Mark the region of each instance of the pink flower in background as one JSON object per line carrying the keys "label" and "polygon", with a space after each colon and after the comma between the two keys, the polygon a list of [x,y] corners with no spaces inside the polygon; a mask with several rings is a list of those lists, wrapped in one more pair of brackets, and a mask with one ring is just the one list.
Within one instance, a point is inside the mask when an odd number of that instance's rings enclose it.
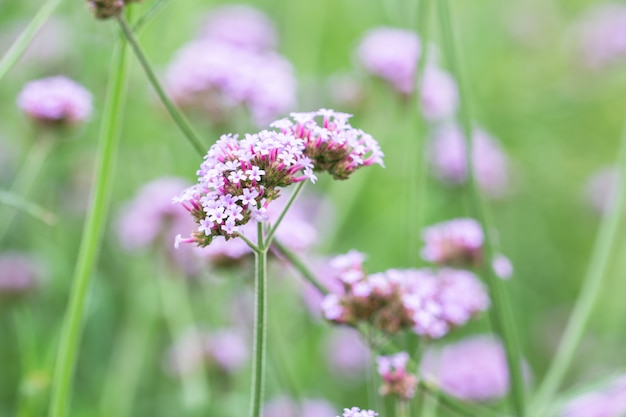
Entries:
{"label": "pink flower in background", "polygon": [[591,67],[602,67],[617,61],[626,59],[626,5],[615,3],[600,4],[589,10],[582,18],[575,29],[577,33],[577,39],[587,65]]}
{"label": "pink flower in background", "polygon": [[387,27],[380,27],[368,31],[363,37],[357,50],[357,57],[365,69],[370,73],[387,81],[399,92],[408,95],[414,91],[414,75],[421,49],[419,38],[414,32],[402,29]]}
{"label": "pink flower in background", "polygon": [[502,279],[509,279],[513,275],[514,269],[512,264],[508,257],[501,254],[498,254],[493,257],[492,266],[496,276]]}
{"label": "pink flower in background", "polygon": [[457,84],[451,75],[433,66],[428,66],[424,72],[422,83],[422,89],[420,93],[421,109],[424,116],[427,120],[438,120],[451,117],[457,109],[459,102],[459,96]]}
{"label": "pink flower in background", "polygon": [[331,333],[325,345],[326,356],[329,369],[338,376],[344,378],[358,378],[364,374],[370,362],[371,352],[361,339],[359,334],[356,330],[349,328],[335,328]]}
{"label": "pink flower in background", "polygon": [[451,395],[464,400],[483,401],[496,399],[505,396],[509,389],[508,373],[505,352],[500,342],[491,336],[484,335],[470,338],[445,346],[439,350],[429,349],[424,356],[421,366],[421,372],[425,378],[434,378],[441,390]]}
{"label": "pink flower in background", "polygon": [[256,8],[249,5],[241,4],[234,4],[218,7],[212,10],[201,32],[200,37],[224,42],[238,47],[256,50],[267,50],[274,49],[277,44],[277,32],[275,26],[265,13]]}
{"label": "pink flower in background", "polygon": [[298,402],[285,397],[277,397],[265,403],[263,407],[262,415],[266,417],[335,417],[334,407],[327,401],[320,399],[302,399]]}
{"label": "pink flower in background", "polygon": [[415,376],[407,372],[406,368],[409,361],[409,355],[405,352],[401,352],[394,355],[388,356],[381,356],[377,357],[377,367],[379,375],[383,378],[384,384],[381,388],[380,392],[382,396],[392,395],[396,395],[405,400],[411,399],[414,395],[416,390],[418,381]]}
{"label": "pink flower in background", "polygon": [[[463,184],[467,181],[466,146],[462,131],[457,125],[447,125],[436,130],[429,146],[428,154],[431,167],[436,177],[446,183],[453,185]],[[508,158],[498,143],[494,139],[481,129],[474,129],[472,159],[474,166],[477,183],[486,194],[493,198],[503,197],[507,193],[509,185],[508,175]]]}
{"label": "pink flower in background", "polygon": [[618,186],[619,174],[617,167],[613,166],[607,166],[593,173],[586,182],[585,191],[587,201],[592,208],[597,212],[601,214],[608,213],[610,208],[613,197]]}
{"label": "pink flower in background", "polygon": [[626,376],[621,376],[606,387],[598,391],[584,393],[567,403],[563,410],[558,417],[620,417],[626,415]]}
{"label": "pink flower in background", "polygon": [[34,120],[45,125],[69,125],[82,122],[89,118],[92,112],[92,94],[79,84],[63,76],[55,76],[32,81],[25,85],[18,97],[17,102],[21,111]]}
{"label": "pink flower in background", "polygon": [[[372,410],[359,410],[361,409],[357,407],[353,407],[349,409],[345,408],[343,413],[341,417],[372,417],[379,416],[377,415],[379,414]],[[341,416],[337,416],[335,417],[339,417]]]}
{"label": "pink flower in background", "polygon": [[15,252],[5,252],[0,254],[0,295],[5,296],[26,294],[36,287],[39,274],[39,270],[32,257],[23,253]]}
{"label": "pink flower in background", "polygon": [[208,331],[194,328],[182,334],[168,350],[165,361],[165,370],[172,375],[179,376],[191,373],[202,366],[213,366],[222,371],[228,373],[236,372],[247,362],[249,354],[248,343],[238,331],[231,329],[223,329]]}
{"label": "pink flower in background", "polygon": [[421,255],[424,260],[437,264],[446,265],[473,266],[478,264],[482,257],[482,247],[484,239],[483,231],[481,226],[476,220],[468,218],[458,218],[428,227],[424,230],[422,235],[425,245],[421,252]]}
{"label": "pink flower in background", "polygon": [[277,116],[286,112],[295,105],[296,93],[296,82],[291,64],[283,57],[274,52],[255,51],[238,47],[228,43],[209,39],[190,42],[178,51],[166,74],[166,86],[169,93],[179,105],[201,107],[219,119],[223,117],[224,113],[231,112],[233,107],[242,105],[248,108],[254,121],[259,125],[265,125]]}

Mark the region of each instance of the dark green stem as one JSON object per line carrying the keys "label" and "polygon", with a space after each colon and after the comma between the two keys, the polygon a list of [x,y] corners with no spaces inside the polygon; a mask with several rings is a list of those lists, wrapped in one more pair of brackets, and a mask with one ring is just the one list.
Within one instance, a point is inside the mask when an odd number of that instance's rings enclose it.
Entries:
{"label": "dark green stem", "polygon": [[85,223],[71,289],[68,308],[64,320],[53,379],[52,394],[48,417],[65,417],[70,401],[70,392],[83,325],[85,305],[92,274],[99,250],[104,227],[107,217],[116,159],[128,68],[128,64],[126,43],[122,41],[116,45],[111,68],[112,78],[109,85],[104,105],[94,183],[95,187],[92,191],[91,203]]}
{"label": "dark green stem", "polygon": [[469,173],[471,192],[474,204],[475,213],[485,232],[484,252],[484,273],[491,293],[492,307],[490,311],[490,316],[494,329],[501,337],[506,350],[506,355],[510,376],[511,387],[510,400],[517,416],[522,417],[526,415],[525,391],[523,377],[521,369],[522,358],[516,333],[516,325],[514,321],[510,301],[502,280],[496,277],[493,271],[492,264],[494,253],[494,243],[492,237],[492,227],[487,208],[476,180],[472,158],[472,121],[462,76],[459,66],[449,8],[447,0],[439,0],[439,10],[444,47],[450,67],[458,83],[460,99],[460,120],[466,142],[466,164]]}
{"label": "dark green stem", "polygon": [[261,413],[261,406],[263,399],[265,376],[265,367],[267,324],[267,248],[264,241],[263,230],[263,224],[259,222],[257,225],[257,245],[261,250],[255,253],[255,280],[256,310],[255,315],[254,338],[253,344],[254,348],[250,411],[250,417],[260,417]]}
{"label": "dark green stem", "polygon": [[204,155],[206,150],[200,139],[184,116],[171,101],[168,97],[153,71],[141,47],[135,37],[132,30],[122,15],[118,15],[116,18],[128,42],[131,46],[138,60],[150,82],[160,99],[172,118],[197,152],[201,155]]}

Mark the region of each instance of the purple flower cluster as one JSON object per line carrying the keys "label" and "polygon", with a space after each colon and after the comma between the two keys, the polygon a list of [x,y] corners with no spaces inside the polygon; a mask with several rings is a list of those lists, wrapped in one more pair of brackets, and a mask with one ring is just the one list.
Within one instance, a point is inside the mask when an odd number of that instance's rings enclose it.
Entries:
{"label": "purple flower cluster", "polygon": [[31,257],[25,254],[14,252],[6,252],[0,255],[0,296],[12,296],[25,294],[32,290],[37,284],[37,278],[39,274],[38,268]]}
{"label": "purple flower cluster", "polygon": [[590,10],[588,12],[578,24],[577,30],[578,42],[580,46],[587,65],[595,68],[605,66],[617,61],[624,61],[626,58],[626,5],[614,3],[612,4],[601,4]]}
{"label": "purple flower cluster", "polygon": [[[419,38],[414,32],[402,29],[386,27],[380,27],[368,31],[362,39],[357,51],[358,58],[366,71],[385,80],[391,84],[395,90],[404,95],[411,95],[415,89],[415,75],[422,48]],[[458,87],[453,77],[430,62],[426,67],[421,82],[420,101],[423,114],[426,119],[431,121],[444,119],[452,116],[458,107],[459,99]]]}
{"label": "purple flower cluster", "polygon": [[[459,127],[454,125],[445,125],[435,131],[429,146],[429,161],[436,177],[443,182],[452,185],[459,185],[465,183],[468,177],[466,158],[466,144],[463,133]],[[508,160],[506,155],[499,145],[494,139],[481,129],[475,129],[473,135],[473,143],[471,159],[474,166],[477,183],[484,192],[492,198],[504,197],[508,189]]]}
{"label": "purple flower cluster", "polygon": [[348,255],[348,259],[343,255],[338,263],[340,267],[339,279],[343,285],[343,294],[332,293],[323,298],[322,307],[325,318],[330,321],[341,324],[355,325],[360,322],[367,322],[390,335],[405,329],[411,329],[419,335],[434,339],[442,337],[455,327],[463,325],[474,316],[488,308],[490,303],[484,287],[471,272],[446,268],[434,271],[428,269],[414,270],[389,270],[385,272],[368,275],[363,269],[355,252]]}
{"label": "purple flower cluster", "polygon": [[476,220],[469,218],[459,218],[427,227],[423,232],[422,237],[425,243],[421,253],[423,259],[434,264],[457,266],[477,265],[482,260],[482,249],[484,238],[482,227]]}
{"label": "purple flower cluster", "polygon": [[280,188],[308,179],[315,181],[312,160],[304,154],[304,145],[303,140],[287,134],[266,130],[255,134],[246,134],[242,140],[230,134],[222,136],[210,149],[197,173],[199,177],[197,184],[185,190],[174,202],[179,203],[189,211],[198,225],[197,230],[187,239],[177,238],[177,242],[195,242],[200,246],[208,246],[215,236],[223,236],[227,239],[238,236],[241,231],[241,227],[251,219],[260,222],[268,219],[267,208],[270,202],[278,198]]}
{"label": "purple flower cluster", "polygon": [[223,329],[210,332],[194,329],[183,334],[169,350],[165,360],[165,370],[172,375],[181,376],[192,372],[205,364],[215,367],[221,371],[228,373],[233,373],[242,367],[248,359],[248,350],[246,341],[238,331],[230,329]]}
{"label": "purple flower cluster", "polygon": [[500,398],[507,394],[509,387],[509,377],[504,348],[499,341],[490,336],[477,336],[446,346],[440,350],[430,350],[426,352],[421,365],[421,372],[425,378],[434,378],[441,390],[451,395],[464,400],[484,401]]}
{"label": "purple flower cluster", "polygon": [[[361,409],[357,407],[353,407],[349,409],[345,408],[343,413],[341,417],[372,417],[379,416],[377,415],[379,414],[372,410],[359,410]],[[335,417],[339,417],[341,416],[337,416]]]}
{"label": "purple flower cluster", "polygon": [[63,76],[55,76],[29,82],[22,90],[19,95],[17,101],[19,108],[28,116],[42,125],[70,125],[85,121],[92,113],[92,96],[90,92],[77,83]]}
{"label": "purple flower cluster", "polygon": [[276,48],[278,35],[276,29],[272,21],[261,11],[249,5],[241,4],[234,4],[232,5],[225,5],[212,10],[201,32],[200,38],[211,39],[230,44],[237,47],[255,50],[271,50]]}
{"label": "purple flower cluster", "polygon": [[388,356],[380,356],[376,358],[378,372],[385,382],[380,391],[382,396],[392,395],[396,395],[405,400],[413,398],[416,390],[418,381],[416,376],[407,372],[406,369],[409,359],[409,354],[405,352],[401,352],[394,355]]}
{"label": "purple flower cluster", "polygon": [[250,112],[255,123],[260,126],[266,124],[281,114],[285,113],[295,104],[296,86],[292,65],[283,57],[271,49],[276,43],[275,29],[267,17],[261,12],[249,6],[226,6],[218,10],[210,17],[199,39],[193,40],[179,50],[169,68],[166,75],[166,87],[173,99],[181,106],[201,108],[216,122],[222,122],[235,106],[246,106]]}
{"label": "purple flower cluster", "polygon": [[[291,135],[302,140],[305,145],[305,153],[313,161],[315,171],[326,171],[336,179],[345,179],[357,169],[361,167],[376,164],[383,166],[383,153],[375,139],[370,135],[359,129],[354,128],[347,122],[351,115],[326,109],[321,109],[315,112],[301,113],[291,113],[291,117],[275,121],[271,125],[287,135]],[[321,117],[321,124],[315,119]]]}
{"label": "purple flower cluster", "polygon": [[601,390],[592,392],[585,393],[569,402],[559,416],[562,417],[616,417],[626,415],[626,375],[622,375],[608,386]]}

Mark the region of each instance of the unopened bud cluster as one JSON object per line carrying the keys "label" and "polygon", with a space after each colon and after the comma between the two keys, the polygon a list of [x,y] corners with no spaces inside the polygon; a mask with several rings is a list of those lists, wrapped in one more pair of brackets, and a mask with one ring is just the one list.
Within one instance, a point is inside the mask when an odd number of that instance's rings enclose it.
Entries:
{"label": "unopened bud cluster", "polygon": [[408,372],[406,368],[409,360],[409,355],[405,352],[401,352],[394,355],[388,356],[381,356],[377,358],[377,369],[384,382],[380,390],[381,395],[386,396],[395,395],[404,400],[408,400],[414,397],[417,388],[418,380],[416,376]]}
{"label": "unopened bud cluster", "polygon": [[94,15],[97,19],[107,19],[119,15],[128,3],[136,2],[140,2],[142,0],[88,0],[87,5],[89,9]]}

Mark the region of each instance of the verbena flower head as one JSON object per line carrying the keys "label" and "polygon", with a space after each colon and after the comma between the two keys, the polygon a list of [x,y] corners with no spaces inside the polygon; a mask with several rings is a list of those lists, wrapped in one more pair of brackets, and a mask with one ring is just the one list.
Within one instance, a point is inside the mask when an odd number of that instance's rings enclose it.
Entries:
{"label": "verbena flower head", "polygon": [[587,65],[594,68],[603,67],[618,61],[626,61],[626,5],[615,3],[599,4],[588,11],[578,24],[576,29],[577,35],[577,40]]}
{"label": "verbena flower head", "polygon": [[170,65],[166,75],[166,86],[169,93],[179,105],[190,107],[200,107],[218,120],[224,117],[224,113],[231,112],[233,107],[242,105],[248,108],[256,125],[264,125],[294,106],[296,93],[296,82],[291,64],[283,57],[274,52],[265,52],[241,48],[228,43],[209,39],[190,42],[180,50]]}
{"label": "verbena flower head", "polygon": [[481,226],[476,220],[469,218],[458,218],[431,226],[426,228],[422,235],[425,245],[421,252],[421,256],[426,261],[441,265],[466,266],[476,266],[482,259],[482,248],[484,240],[484,234]]}
{"label": "verbena flower head", "polygon": [[141,0],[87,0],[87,6],[97,19],[107,19],[112,17],[117,16],[121,13],[126,4],[143,1]]}
{"label": "verbena flower head", "polygon": [[25,85],[18,97],[17,103],[21,111],[40,124],[49,126],[77,124],[86,120],[92,113],[92,96],[90,92],[77,83],[63,76],[55,76],[32,81]]}
{"label": "verbena flower head", "polygon": [[335,416],[338,417],[373,417],[378,416],[378,413],[372,410],[361,410],[361,409],[357,407],[353,407],[349,409],[345,408],[343,413],[342,416]]}
{"label": "verbena flower head", "polygon": [[290,117],[273,122],[271,126],[278,129],[285,135],[291,135],[303,141],[305,146],[305,153],[313,162],[315,171],[326,171],[336,179],[346,179],[356,170],[361,167],[376,164],[384,166],[382,159],[384,155],[375,139],[370,135],[359,129],[354,128],[347,122],[351,115],[326,109],[321,109],[315,112],[303,113],[291,113]]}
{"label": "verbena flower head", "polygon": [[597,391],[589,392],[581,395],[568,402],[558,417],[616,417],[626,415],[626,376],[621,376],[602,389]]}
{"label": "verbena flower head", "polygon": [[17,252],[5,252],[0,255],[0,296],[16,296],[26,294],[35,288],[37,284],[37,278],[39,274],[38,268],[31,257],[25,254]]}
{"label": "verbena flower head", "polygon": [[275,26],[265,13],[249,5],[241,4],[235,4],[231,5],[227,5],[216,8],[212,11],[201,32],[201,37],[221,41],[242,48],[246,48],[256,50],[267,50],[274,49],[277,44],[277,32]]}
{"label": "verbena flower head", "polygon": [[500,342],[491,336],[482,335],[469,338],[446,346],[439,350],[430,350],[425,354],[421,366],[421,372],[425,378],[434,378],[441,390],[455,397],[466,400],[483,401],[496,399],[505,396],[509,389],[509,378],[505,352]]}
{"label": "verbena flower head", "polygon": [[312,399],[306,398],[295,401],[287,397],[280,396],[268,401],[263,407],[262,415],[266,417],[335,417],[334,407],[327,401],[320,399]]}
{"label": "verbena flower head", "polygon": [[[460,128],[454,125],[446,125],[436,130],[429,146],[429,161],[436,177],[442,181],[451,185],[460,185],[467,181],[468,173],[465,154],[466,148],[464,136]],[[508,158],[497,142],[482,129],[475,129],[473,135],[473,146],[472,157],[477,183],[484,192],[492,198],[496,198],[504,196],[508,190]]]}
{"label": "verbena flower head", "polygon": [[422,83],[422,89],[420,92],[421,109],[424,116],[427,120],[438,120],[452,117],[458,106],[459,100],[459,96],[457,84],[451,75],[433,66],[428,66],[424,71]]}
{"label": "verbena flower head", "polygon": [[394,355],[388,356],[380,356],[376,358],[378,372],[385,382],[380,391],[382,396],[392,395],[396,395],[405,400],[411,399],[414,395],[417,387],[417,377],[407,372],[406,368],[409,360],[409,355],[405,352],[401,352]]}
{"label": "verbena flower head", "polygon": [[367,71],[386,80],[399,92],[407,95],[412,93],[414,89],[414,75],[421,49],[419,38],[414,32],[402,29],[386,27],[380,27],[368,31],[363,37],[357,50],[358,59]]}
{"label": "verbena flower head", "polygon": [[241,140],[230,134],[224,135],[211,147],[198,171],[198,183],[184,191],[174,202],[181,204],[191,213],[198,226],[190,238],[178,241],[194,242],[201,246],[207,246],[217,236],[222,236],[226,239],[239,236],[243,226],[251,220],[259,222],[267,220],[268,205],[279,197],[280,188],[309,179],[315,181],[312,160],[304,154],[304,145],[303,140],[290,135],[271,131],[262,131],[255,134],[248,134]]}
{"label": "verbena flower head", "polygon": [[343,293],[331,293],[325,297],[322,303],[322,310],[325,318],[333,323],[355,325],[361,322],[367,322],[389,334],[394,334],[402,330],[411,330],[419,335],[433,339],[443,337],[450,329],[463,325],[474,316],[489,308],[489,299],[483,285],[473,274],[467,271],[444,268],[435,272],[427,269],[417,270],[389,270],[385,272],[367,275],[360,267],[344,270],[339,279],[344,287]]}

